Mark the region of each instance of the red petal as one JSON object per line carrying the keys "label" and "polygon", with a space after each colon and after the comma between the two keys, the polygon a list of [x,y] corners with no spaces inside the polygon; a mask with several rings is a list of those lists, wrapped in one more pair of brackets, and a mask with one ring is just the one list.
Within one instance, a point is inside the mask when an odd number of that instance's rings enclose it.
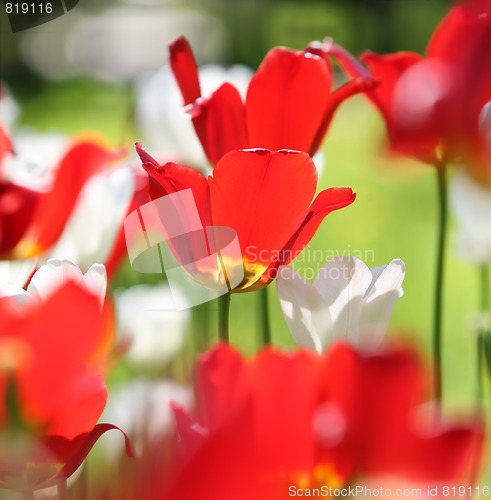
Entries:
{"label": "red petal", "polygon": [[170,58],[170,65],[180,89],[184,100],[184,104],[189,104],[193,102],[201,96],[201,92],[198,75],[198,69],[190,46],[187,40],[184,36],[180,36],[169,44]]}
{"label": "red petal", "polygon": [[245,121],[245,115],[244,106],[239,93],[235,87],[229,83],[225,83],[207,99],[200,100],[193,109],[193,119],[201,115],[205,124],[206,122],[206,142],[202,143],[206,154],[211,163],[215,165],[222,156],[230,151],[237,149],[243,149],[249,146]]}
{"label": "red petal", "polygon": [[[106,397],[106,390],[97,373],[90,371],[90,365],[102,344],[107,342],[106,317],[101,311],[97,298],[86,290],[72,283],[68,283],[45,302],[30,307],[25,317],[11,318],[10,331],[14,331],[31,346],[34,354],[32,361],[26,369],[21,371],[17,377],[20,402],[24,417],[29,421],[41,424],[49,432],[55,431],[59,435],[70,439],[93,428],[104,408]],[[78,410],[73,414],[69,414],[74,408]]]}
{"label": "red petal", "polygon": [[[404,117],[396,119],[394,103],[394,93],[402,75],[410,68],[425,61],[419,54],[408,52],[398,52],[393,54],[383,55],[366,52],[360,57],[372,71],[374,78],[381,83],[372,90],[366,92],[367,97],[378,107],[386,122],[387,130],[392,149],[404,155],[416,157],[425,162],[431,164],[439,163],[439,154],[437,150],[440,140],[437,130],[430,124],[421,128],[414,134],[409,132],[406,126],[402,124]],[[423,101],[425,89],[417,79],[411,84],[406,77],[405,86],[411,87],[404,98],[405,102]]]}
{"label": "red petal", "polygon": [[313,426],[315,411],[318,406],[323,382],[322,375],[322,358],[305,351],[297,351],[291,354],[280,353],[267,349],[259,354],[251,368],[251,384],[254,396],[255,437],[261,451],[260,456],[261,469],[266,476],[280,469],[284,474],[293,476],[300,471],[313,471],[315,456],[315,437]]}
{"label": "red petal", "polygon": [[380,55],[370,52],[365,52],[359,57],[369,68],[373,76],[379,83],[379,85],[366,93],[367,97],[377,106],[384,117],[390,132],[392,125],[392,116],[391,112],[393,96],[395,87],[400,77],[405,70],[423,59],[419,54],[408,52],[400,52],[384,55]]}
{"label": "red petal", "polygon": [[192,456],[206,441],[208,434],[208,430],[193,419],[185,410],[175,403],[171,403],[171,407],[174,414],[177,435],[179,440],[179,452],[184,458]]}
{"label": "red petal", "polygon": [[33,216],[40,196],[39,192],[33,191],[27,188],[7,182],[0,182],[0,257],[8,257],[22,238],[30,225]]}
{"label": "red petal", "polygon": [[103,434],[111,430],[117,430],[121,432],[125,441],[125,449],[128,457],[135,457],[129,438],[119,427],[111,424],[102,423],[97,425],[89,432],[78,436],[71,441],[55,436],[49,437],[44,441],[47,446],[64,466],[56,476],[47,482],[39,485],[38,488],[46,488],[54,485],[61,481],[69,478],[81,465],[95,444]]}
{"label": "red petal", "polygon": [[491,0],[469,0],[453,7],[434,33],[427,48],[428,56],[443,62],[451,75],[447,75],[442,83],[452,82],[445,99],[440,105],[443,109],[433,125],[444,136],[446,151],[449,161],[456,161],[467,166],[477,180],[489,185],[491,177],[489,135],[489,131],[479,129],[480,114],[486,104],[491,101],[491,64],[489,64],[489,53],[491,45]]}
{"label": "red petal", "polygon": [[279,254],[279,260],[272,262],[270,266],[264,275],[261,281],[269,282],[274,278],[276,270],[281,264],[287,264],[296,258],[310,241],[324,218],[333,211],[343,208],[353,203],[356,198],[356,194],[349,188],[330,188],[319,193],[296,229]]}
{"label": "red petal", "polygon": [[240,405],[243,404],[248,394],[241,394],[242,389],[239,383],[245,367],[244,359],[234,349],[227,345],[221,344],[199,359],[196,376],[196,386],[200,420],[207,429],[213,431],[223,426]]}
{"label": "red petal", "polygon": [[251,146],[277,150],[283,148],[313,153],[313,144],[320,128],[323,124],[327,107],[329,102],[332,79],[331,67],[325,60],[310,53],[293,51],[283,48],[275,48],[268,53],[249,85],[246,101],[246,121]]}
{"label": "red petal", "polygon": [[64,157],[59,165],[55,181],[51,191],[40,197],[39,203],[33,218],[32,226],[29,231],[29,238],[33,239],[39,250],[45,250],[54,244],[61,233],[67,220],[75,205],[79,194],[90,177],[107,166],[112,161],[122,156],[122,151],[110,151],[92,142],[83,142],[73,146]]}
{"label": "red petal", "polygon": [[[105,264],[108,280],[110,282],[117,272],[122,262],[127,254],[127,246],[123,224],[120,229],[111,253],[104,264]],[[136,188],[131,202],[127,212],[127,215],[134,211],[140,206],[150,201],[149,194],[149,179],[147,174],[142,168],[138,168],[135,172]]]}
{"label": "red petal", "polygon": [[236,231],[243,254],[250,262],[258,262],[268,265],[273,260],[278,258],[278,254],[302,220],[315,192],[317,180],[317,173],[311,158],[305,153],[290,151],[243,150],[230,152],[220,160],[214,172],[214,176],[209,180],[213,225],[232,227]]}
{"label": "red petal", "polygon": [[459,480],[464,481],[474,463],[474,453],[479,452],[480,426],[444,428],[440,425],[430,425],[433,431],[425,436],[414,424],[414,413],[424,394],[424,373],[417,357],[411,349],[400,349],[377,354],[363,355],[344,344],[339,344],[332,348],[326,359],[327,372],[325,378],[328,397],[339,407],[347,422],[347,434],[342,444],[337,450],[339,460],[347,463],[349,455],[356,460],[359,474],[371,476],[384,476],[392,475],[416,482],[426,482]]}
{"label": "red petal", "polygon": [[[242,500],[270,500],[274,497],[264,495],[264,485],[258,472],[258,455],[254,433],[253,417],[250,405],[244,405],[235,417],[207,438],[200,448],[187,460],[176,469],[168,496],[162,493],[158,494],[158,498],[164,498],[184,500],[223,500],[227,499]],[[155,491],[150,488],[152,495],[147,498],[155,498]]]}
{"label": "red petal", "polygon": [[152,200],[158,200],[160,197],[187,189],[191,189],[200,215],[201,221],[203,226],[211,225],[211,219],[209,211],[209,189],[207,181],[203,175],[196,170],[192,168],[173,163],[167,163],[163,166],[159,166],[158,162],[155,160],[137,143],[137,151],[143,163],[143,167],[149,176],[149,184],[150,196]]}

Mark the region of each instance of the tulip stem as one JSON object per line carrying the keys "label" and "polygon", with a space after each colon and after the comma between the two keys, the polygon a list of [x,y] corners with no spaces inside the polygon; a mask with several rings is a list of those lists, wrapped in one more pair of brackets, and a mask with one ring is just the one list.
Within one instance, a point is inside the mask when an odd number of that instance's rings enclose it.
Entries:
{"label": "tulip stem", "polygon": [[486,356],[485,349],[486,335],[490,335],[489,320],[487,314],[491,305],[489,281],[490,277],[489,266],[483,264],[480,269],[480,279],[481,301],[480,305],[481,313],[483,316],[483,324],[478,326],[477,339],[477,378],[478,384],[477,386],[478,402],[481,408],[483,407],[484,387],[485,356]]}
{"label": "tulip stem", "polygon": [[57,500],[68,500],[68,492],[67,483],[65,479],[57,484]]}
{"label": "tulip stem", "polygon": [[443,299],[444,271],[447,227],[447,171],[445,165],[436,165],[438,192],[438,203],[439,207],[438,220],[438,230],[435,285],[434,306],[433,339],[433,356],[435,377],[434,384],[434,397],[437,402],[441,402],[442,396],[442,333]]}
{"label": "tulip stem", "polygon": [[268,287],[265,287],[257,292],[258,300],[259,322],[262,348],[271,345],[271,335],[269,313],[268,291]]}
{"label": "tulip stem", "polygon": [[227,293],[218,297],[218,332],[219,340],[226,343],[229,343],[229,318],[230,306],[231,294]]}

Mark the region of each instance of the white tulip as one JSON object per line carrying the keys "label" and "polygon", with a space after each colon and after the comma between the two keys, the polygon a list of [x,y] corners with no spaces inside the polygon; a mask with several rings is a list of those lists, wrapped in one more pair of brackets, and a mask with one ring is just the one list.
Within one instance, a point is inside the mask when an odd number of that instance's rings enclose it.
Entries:
{"label": "white tulip", "polygon": [[22,287],[5,284],[0,283],[0,297],[11,296],[15,296],[21,303],[26,300],[45,301],[65,284],[71,281],[84,287],[98,298],[101,305],[104,303],[107,286],[107,280],[105,267],[101,264],[95,264],[90,267],[88,271],[84,274],[81,269],[69,260],[49,259],[45,265],[41,266],[31,279],[26,291]]}
{"label": "white tulip", "polygon": [[491,262],[491,190],[479,185],[472,179],[468,175],[464,169],[458,169],[451,181],[449,195],[450,206],[459,226],[456,244],[456,251],[463,259],[478,265],[483,265]]}
{"label": "white tulip", "polygon": [[392,260],[388,266],[370,269],[360,260],[352,256],[343,256],[328,261],[318,274],[313,284],[307,282],[289,266],[280,266],[276,281],[281,307],[288,326],[295,340],[299,346],[321,353],[335,340],[344,340],[356,345],[367,347],[381,342],[386,332],[394,304],[403,295],[402,284],[405,273],[405,265],[401,259]]}

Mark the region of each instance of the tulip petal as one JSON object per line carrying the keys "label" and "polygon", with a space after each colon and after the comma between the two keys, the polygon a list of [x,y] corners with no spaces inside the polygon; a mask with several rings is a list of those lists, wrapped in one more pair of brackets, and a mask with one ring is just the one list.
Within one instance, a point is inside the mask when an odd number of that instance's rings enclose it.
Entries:
{"label": "tulip petal", "polygon": [[31,296],[45,302],[56,291],[63,287],[66,283],[71,282],[85,286],[85,288],[99,298],[101,305],[104,303],[107,286],[107,276],[104,266],[100,264],[93,264],[84,276],[79,267],[69,260],[65,259],[49,259],[33,276],[28,286],[27,291]]}
{"label": "tulip petal", "polygon": [[406,270],[404,262],[400,259],[394,259],[382,270],[378,276],[374,276],[374,280],[367,291],[361,312],[360,319],[360,341],[364,344],[372,344],[381,340],[385,334],[395,302],[403,295],[402,284]]}
{"label": "tulip petal", "polygon": [[323,298],[330,312],[333,325],[332,335],[333,339],[348,339],[356,343],[358,342],[360,315],[363,303],[363,298],[372,281],[372,276],[368,267],[360,260],[352,256],[344,256],[328,261],[316,278],[313,285]]}
{"label": "tulip petal", "polygon": [[208,158],[213,165],[216,165],[220,158],[230,151],[249,147],[245,119],[245,112],[241,97],[237,89],[229,83],[225,83],[208,98],[199,100],[193,107],[192,115],[194,120],[200,114],[206,126],[206,141],[203,145]]}
{"label": "tulip petal", "polygon": [[41,193],[13,183],[0,181],[0,258],[9,257],[16,246],[21,240],[28,228],[34,215]]}
{"label": "tulip petal", "polygon": [[33,297],[42,301],[46,301],[54,292],[60,289],[69,282],[78,283],[82,280],[83,274],[79,267],[69,260],[53,259],[49,259],[45,265],[41,266],[33,276],[27,288],[27,292]]}
{"label": "tulip petal", "polygon": [[230,417],[244,401],[240,398],[239,383],[245,366],[243,358],[233,349],[227,345],[221,344],[213,350],[200,358],[197,365],[196,386],[199,395],[198,399],[200,420],[206,428],[213,431],[226,424]]}
{"label": "tulip petal", "polygon": [[290,266],[280,266],[276,280],[276,285],[282,311],[290,331],[298,346],[316,351],[321,354],[332,339],[330,334],[332,329],[332,320],[326,303],[315,287],[308,283]]}
{"label": "tulip petal", "polygon": [[45,443],[64,465],[56,476],[47,482],[37,486],[40,488],[46,488],[55,485],[61,481],[69,478],[81,465],[95,444],[103,434],[111,430],[117,430],[123,435],[125,443],[125,449],[127,456],[131,458],[135,457],[129,438],[121,429],[111,424],[102,423],[96,425],[90,432],[77,436],[73,440],[68,441],[57,436],[48,437],[45,441]]}
{"label": "tulip petal", "polygon": [[269,273],[282,264],[287,264],[296,258],[299,254],[311,240],[324,218],[333,211],[343,208],[353,203],[356,199],[356,195],[351,188],[330,188],[319,193],[312,204],[308,209],[303,219],[280,253],[284,260],[272,264],[268,270]]}
{"label": "tulip petal", "polygon": [[366,93],[367,97],[379,108],[390,128],[392,121],[392,101],[395,87],[402,74],[411,66],[423,60],[422,56],[416,53],[408,52],[398,52],[385,55],[381,55],[367,51],[362,54],[360,58],[368,67],[372,73],[374,78],[380,82],[378,86],[372,90]]}
{"label": "tulip petal", "polygon": [[63,158],[58,169],[53,187],[49,192],[40,197],[27,238],[33,241],[36,250],[46,250],[54,244],[61,234],[68,218],[76,203],[79,195],[89,178],[97,172],[122,155],[121,151],[117,152],[108,150],[94,143],[88,142],[83,142],[73,146]]}
{"label": "tulip petal", "polygon": [[189,43],[185,37],[180,36],[169,44],[170,58],[170,65],[181,91],[185,105],[192,103],[201,96],[197,65]]}
{"label": "tulip petal", "polygon": [[212,216],[214,225],[231,227],[236,231],[243,254],[249,262],[267,266],[271,261],[279,258],[279,253],[291,235],[300,224],[315,193],[317,178],[315,166],[307,154],[293,151],[242,150],[231,152],[221,159],[209,180]]}
{"label": "tulip petal", "polygon": [[50,256],[71,260],[85,271],[95,262],[104,262],[108,257],[114,244],[118,232],[121,227],[133,195],[135,182],[132,169],[128,167],[123,167],[102,172],[93,176],[85,185],[60,237],[56,244],[49,252]]}
{"label": "tulip petal", "polygon": [[489,190],[474,182],[461,168],[454,175],[451,181],[449,191],[451,208],[459,224],[459,233],[457,243],[458,252],[461,257],[471,262],[481,265],[491,261],[491,227],[489,223],[491,219],[491,194]]}
{"label": "tulip petal", "polygon": [[191,189],[200,217],[203,227],[211,225],[211,217],[209,211],[209,190],[208,183],[204,176],[193,168],[176,164],[171,162],[161,166],[137,143],[136,146],[137,152],[142,160],[143,166],[150,178],[150,195],[152,200],[158,200],[158,198],[187,189]]}
{"label": "tulip petal", "polygon": [[[99,352],[103,343],[107,342],[106,329],[107,325],[102,316],[98,299],[90,292],[69,280],[65,286],[55,292],[44,303],[36,302],[30,304],[29,314],[24,317],[9,319],[10,328],[20,329],[24,339],[31,344],[33,350],[36,354],[28,368],[18,374],[18,386],[25,418],[34,422],[56,422],[57,433],[70,439],[75,435],[89,431],[94,424],[94,415],[103,411],[106,390],[97,377],[91,379],[90,362]],[[63,435],[64,423],[57,419],[70,392],[78,387],[85,394],[100,394],[101,397],[90,398],[92,404],[78,407],[77,414],[78,429],[74,429],[67,418],[66,427],[67,435]],[[43,325],[43,335],[39,335],[39,325]],[[103,315],[108,311],[105,307]]]}
{"label": "tulip petal", "polygon": [[246,119],[250,142],[252,146],[276,150],[285,148],[314,153],[312,149],[318,131],[324,122],[326,109],[329,103],[332,80],[332,70],[330,65],[325,59],[307,52],[295,52],[285,48],[274,48],[267,55],[251,80],[246,99]]}

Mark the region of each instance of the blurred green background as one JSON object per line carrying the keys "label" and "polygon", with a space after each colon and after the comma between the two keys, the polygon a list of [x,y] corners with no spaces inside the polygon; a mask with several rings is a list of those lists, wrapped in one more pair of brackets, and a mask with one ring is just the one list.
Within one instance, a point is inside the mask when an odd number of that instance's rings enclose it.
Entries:
{"label": "blurred green background", "polygon": [[[81,15],[100,16],[112,8],[147,9],[151,15],[157,8],[163,16],[180,11],[202,15],[216,23],[222,49],[202,55],[198,62],[241,63],[256,68],[266,52],[276,44],[302,49],[309,41],[330,36],[355,54],[367,49],[384,52],[406,49],[423,52],[428,39],[449,5],[448,1],[427,0],[309,1],[210,0],[182,2],[103,2],[81,0],[78,6],[59,20],[36,29],[39,37],[32,42],[33,32],[10,33],[5,13],[0,14],[1,75],[9,90],[21,106],[19,125],[27,125],[41,131],[57,130],[70,134],[92,130],[100,131],[112,144],[126,144],[130,149],[139,136],[132,117],[132,96],[131,77],[111,81],[70,70],[57,71],[55,81],[45,79],[50,70],[38,72],[32,44],[41,44],[41,52],[55,51],[54,36]],[[343,105],[336,116],[324,145],[325,167],[318,189],[333,186],[350,186],[358,193],[355,205],[327,217],[310,247],[337,252],[367,252],[369,266],[386,264],[398,256],[406,262],[405,296],[395,305],[389,338],[401,337],[415,344],[428,359],[430,354],[436,239],[436,175],[432,168],[412,161],[387,157],[383,152],[384,126],[376,111],[361,97],[356,97]],[[475,268],[458,260],[452,251],[451,237],[446,272],[444,334],[444,395],[447,408],[471,406],[475,396],[476,385],[475,364],[475,339],[470,328],[470,317],[479,305],[478,289],[479,275]],[[256,349],[258,342],[255,293],[232,296],[231,341],[250,354]],[[281,313],[274,284],[268,290],[271,305],[273,338],[276,345],[292,347],[293,343]],[[144,282],[157,282],[161,277],[137,274],[126,265],[115,281],[114,288]],[[153,46],[148,36],[148,51],[155,51],[162,64],[166,61],[166,45]],[[208,310],[212,325],[217,304],[207,304],[200,309]],[[183,24],[183,33],[191,37],[194,27]],[[120,58],[130,57],[127,52],[121,52]],[[211,335],[216,335],[215,327],[211,325]]]}

